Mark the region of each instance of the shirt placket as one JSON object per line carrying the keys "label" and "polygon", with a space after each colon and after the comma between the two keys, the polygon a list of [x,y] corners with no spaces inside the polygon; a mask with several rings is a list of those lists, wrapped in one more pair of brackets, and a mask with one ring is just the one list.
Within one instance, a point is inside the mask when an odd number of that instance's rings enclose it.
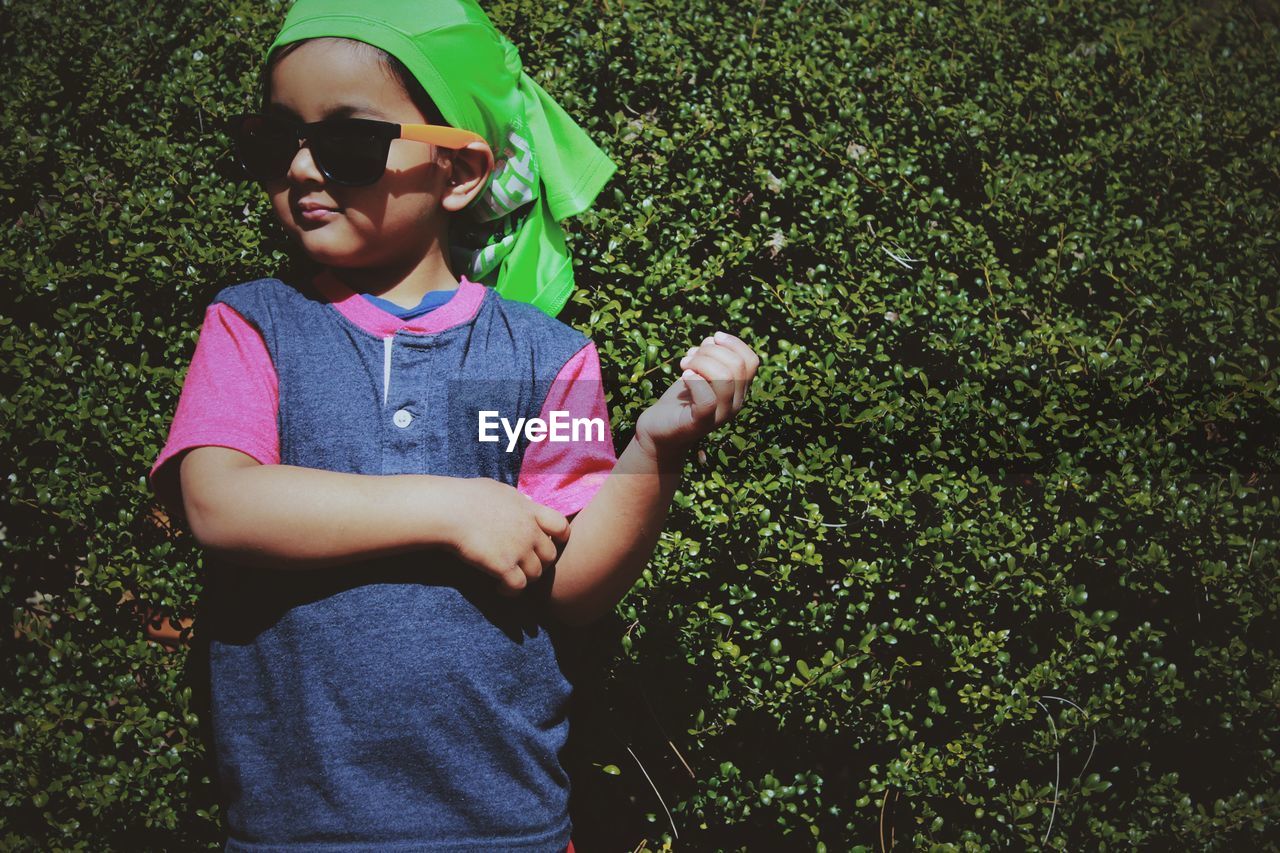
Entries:
{"label": "shirt placket", "polygon": [[419,449],[423,440],[421,402],[415,396],[415,384],[406,380],[403,366],[397,375],[397,362],[404,364],[407,351],[398,359],[394,355],[397,332],[383,338],[384,348],[383,379],[383,413],[386,436],[383,464],[383,473],[415,472],[420,454]]}

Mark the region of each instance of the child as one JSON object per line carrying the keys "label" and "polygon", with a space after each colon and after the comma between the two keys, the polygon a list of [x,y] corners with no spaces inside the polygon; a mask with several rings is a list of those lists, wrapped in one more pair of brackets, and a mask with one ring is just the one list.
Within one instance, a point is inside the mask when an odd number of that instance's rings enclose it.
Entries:
{"label": "child", "polygon": [[[166,445],[150,471],[154,491],[204,548],[207,572],[198,632],[208,644],[211,733],[229,833],[227,849],[572,850],[568,778],[557,757],[567,738],[570,686],[557,660],[558,637],[613,610],[650,557],[689,448],[738,412],[759,360],[743,341],[720,332],[687,352],[684,375],[638,418],[634,440],[615,457],[595,345],[555,317],[573,284],[559,220],[587,208],[615,167],[522,68],[516,50],[472,0],[387,0],[359,6],[339,0],[296,0],[269,52],[264,71],[263,112],[229,123],[243,169],[265,187],[279,221],[319,268],[312,276],[261,279],[225,287],[208,308]],[[538,429],[509,430],[511,422],[553,421],[556,411],[598,421],[596,438],[553,441]],[[488,442],[476,419],[486,411],[502,419],[507,434]]]}

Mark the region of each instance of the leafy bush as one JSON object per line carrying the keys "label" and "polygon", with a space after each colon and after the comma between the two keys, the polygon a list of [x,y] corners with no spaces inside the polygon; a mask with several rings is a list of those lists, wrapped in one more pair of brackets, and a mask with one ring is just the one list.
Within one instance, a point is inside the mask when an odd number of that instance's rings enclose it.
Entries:
{"label": "leafy bush", "polygon": [[[631,850],[639,840],[686,850],[1081,848],[1258,849],[1280,809],[1277,636],[1280,415],[1276,374],[1280,90],[1276,7],[1262,3],[999,4],[871,2],[526,4],[504,0],[485,7],[520,47],[526,67],[622,166],[593,209],[568,222],[580,286],[561,317],[598,341],[620,451],[641,411],[674,379],[684,348],[720,327],[741,335],[764,359],[746,408],[690,461],[653,561],[614,617],[584,631],[571,755],[577,847]],[[283,3],[83,4],[6,0],[0,11],[5,54],[2,117],[3,430],[8,497],[3,529],[6,677],[0,685],[0,847],[193,849],[222,841],[197,662],[186,647],[199,590],[200,551],[155,505],[144,477],[164,441],[205,305],[221,286],[286,269],[291,251],[257,187],[226,180],[224,147],[207,121],[249,104],[261,57],[285,12]]]}

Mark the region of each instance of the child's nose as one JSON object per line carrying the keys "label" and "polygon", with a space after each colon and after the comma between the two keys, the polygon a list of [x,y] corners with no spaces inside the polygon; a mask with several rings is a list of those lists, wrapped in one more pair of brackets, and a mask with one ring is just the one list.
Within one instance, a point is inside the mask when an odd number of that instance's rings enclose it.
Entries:
{"label": "child's nose", "polygon": [[323,182],[324,178],[316,165],[307,141],[303,140],[291,163],[289,170],[289,176],[300,182],[305,179]]}

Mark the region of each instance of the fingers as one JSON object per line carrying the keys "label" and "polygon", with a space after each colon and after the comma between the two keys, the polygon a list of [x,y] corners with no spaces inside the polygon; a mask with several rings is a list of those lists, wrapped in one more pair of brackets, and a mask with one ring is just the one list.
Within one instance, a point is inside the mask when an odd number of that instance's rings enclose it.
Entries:
{"label": "fingers", "polygon": [[681,377],[692,399],[695,403],[700,417],[710,417],[713,421],[718,419],[717,405],[718,399],[716,394],[707,381],[697,373],[698,368],[691,365]]}
{"label": "fingers", "polygon": [[523,571],[517,567],[513,568],[498,578],[497,590],[499,594],[511,598],[518,596],[527,584],[527,579]]}
{"label": "fingers", "polygon": [[544,534],[539,536],[534,548],[535,553],[543,568],[555,562],[558,557],[558,550],[554,541],[548,536]]}
{"label": "fingers", "polygon": [[740,374],[743,369],[739,356],[721,347],[702,348],[690,363],[689,367],[700,372],[709,381],[717,396],[717,407],[716,416],[717,422],[723,420],[725,416],[735,411],[740,403],[743,380]]}
{"label": "fingers", "polygon": [[532,505],[532,513],[536,525],[533,542],[526,544],[527,549],[511,567],[502,572],[491,568],[497,583],[497,592],[507,598],[517,597],[532,583],[540,579],[546,566],[552,565],[558,558],[560,550],[569,538],[571,524],[563,514],[520,493],[525,501]]}
{"label": "fingers", "polygon": [[753,378],[760,364],[759,357],[747,344],[737,337],[718,330],[714,335],[705,337],[699,347],[692,347],[681,362],[683,366],[690,357],[699,352],[737,355],[737,359],[730,358],[725,363],[732,368],[732,378],[745,381]]}
{"label": "fingers", "polygon": [[755,352],[744,342],[739,338],[723,331],[717,331],[713,337],[716,342],[736,352],[742,357],[747,369],[748,376],[739,378],[749,378],[753,377],[758,368],[760,361]]}
{"label": "fingers", "polygon": [[[684,377],[691,396],[700,409],[714,405],[714,421],[719,424],[742,407],[748,384],[754,376],[759,360],[746,344],[734,337],[718,331],[714,336],[705,337],[700,347],[693,347],[680,363],[688,371],[694,371],[698,376]],[[698,377],[709,381],[710,387],[699,388]]]}
{"label": "fingers", "polygon": [[506,597],[515,597],[520,595],[532,580],[540,576],[541,572],[541,564],[537,558],[532,555],[526,555],[520,559],[518,563],[498,577],[498,583],[497,592]]}
{"label": "fingers", "polygon": [[536,520],[544,532],[558,545],[562,548],[568,542],[570,534],[570,523],[563,514],[546,505],[538,504],[535,513]]}
{"label": "fingers", "polygon": [[531,552],[523,556],[519,562],[519,568],[526,585],[540,578],[543,571],[543,564],[541,560],[535,552]]}
{"label": "fingers", "polygon": [[742,360],[743,371],[737,374],[736,378],[743,381],[735,383],[734,412],[740,410],[749,388],[755,377],[760,361],[755,352],[741,339],[722,331],[717,331],[713,337],[716,342],[723,348],[730,350],[738,354]]}
{"label": "fingers", "polygon": [[709,379],[720,380],[733,380],[746,379],[739,374],[745,372],[739,355],[722,347],[714,346],[713,338],[707,337],[696,351],[692,357],[682,361],[685,366],[689,366],[702,360],[704,363],[717,365],[720,369],[713,373],[706,374]]}

